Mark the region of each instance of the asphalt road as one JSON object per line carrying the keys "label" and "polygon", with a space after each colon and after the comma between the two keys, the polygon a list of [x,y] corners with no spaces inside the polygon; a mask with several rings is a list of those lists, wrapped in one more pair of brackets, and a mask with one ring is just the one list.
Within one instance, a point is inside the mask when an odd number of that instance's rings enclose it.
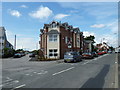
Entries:
{"label": "asphalt road", "polygon": [[118,83],[120,89],[120,53],[118,53]]}
{"label": "asphalt road", "polygon": [[27,56],[25,56],[21,58],[13,58],[3,59],[2,62],[2,82],[0,85],[0,87],[6,88],[10,88],[13,90],[19,88],[115,88],[115,70],[115,65],[116,54],[107,54],[103,55],[93,59],[83,60],[82,62],[74,63],[68,63],[53,61],[45,61],[47,62],[41,61],[43,62],[37,61],[29,61],[30,58]]}

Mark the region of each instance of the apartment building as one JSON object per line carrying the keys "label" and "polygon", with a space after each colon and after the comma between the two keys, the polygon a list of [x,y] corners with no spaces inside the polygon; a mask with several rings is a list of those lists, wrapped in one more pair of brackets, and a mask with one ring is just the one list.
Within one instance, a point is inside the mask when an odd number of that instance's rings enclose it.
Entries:
{"label": "apartment building", "polygon": [[4,27],[0,27],[0,58],[3,54],[4,56],[4,48],[8,48],[13,49],[13,45],[7,40],[6,34],[5,30],[6,31]]}
{"label": "apartment building", "polygon": [[74,28],[71,24],[70,26],[67,22],[63,23],[55,21],[52,21],[52,22],[48,24],[44,24],[44,25],[43,29],[40,29],[40,49],[43,53],[45,58],[60,59],[62,59],[64,57],[64,53],[68,51],[75,51],[82,52],[83,50],[83,44],[84,46],[83,39],[84,39],[82,31],[81,33],[79,28]]}

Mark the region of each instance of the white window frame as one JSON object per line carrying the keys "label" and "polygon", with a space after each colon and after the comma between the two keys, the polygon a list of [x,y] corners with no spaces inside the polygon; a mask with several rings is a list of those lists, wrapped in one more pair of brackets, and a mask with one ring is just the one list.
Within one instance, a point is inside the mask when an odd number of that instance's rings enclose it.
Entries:
{"label": "white window frame", "polygon": [[[58,56],[58,49],[50,49],[49,50],[49,57],[56,57]],[[50,52],[50,50],[52,50],[52,52]],[[50,56],[50,54],[52,54],[52,56]],[[54,55],[57,54],[57,56]],[[57,50],[56,52],[54,51]]]}
{"label": "white window frame", "polygon": [[68,42],[68,37],[66,35],[65,40],[66,45]]}
{"label": "white window frame", "polygon": [[58,38],[57,40],[58,36],[57,34],[50,34],[49,37],[49,42],[57,42]]}

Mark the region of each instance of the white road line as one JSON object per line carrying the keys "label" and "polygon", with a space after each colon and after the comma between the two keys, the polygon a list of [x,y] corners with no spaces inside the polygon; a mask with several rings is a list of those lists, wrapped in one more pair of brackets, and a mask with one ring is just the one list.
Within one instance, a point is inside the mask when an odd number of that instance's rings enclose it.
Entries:
{"label": "white road line", "polygon": [[13,90],[26,86],[25,84],[18,86],[10,90]]}
{"label": "white road line", "polygon": [[20,81],[16,80],[12,82],[15,82],[11,84],[8,85],[12,85],[19,82]]}
{"label": "white road line", "polygon": [[118,63],[116,62],[115,62],[116,64]]}
{"label": "white road line", "polygon": [[61,73],[65,72],[74,68],[75,67],[71,67],[71,68],[66,69],[56,73],[52,74],[53,76]]}
{"label": "white road line", "polygon": [[43,71],[41,72],[36,74],[45,74],[49,72],[47,71]]}
{"label": "white road line", "polygon": [[81,65],[84,65],[92,61],[93,60],[90,60],[86,62]]}
{"label": "white road line", "polygon": [[12,79],[8,79],[10,80],[3,81],[3,83],[8,82],[14,80]]}
{"label": "white road line", "polygon": [[1,83],[0,87],[4,86],[2,85]]}
{"label": "white road line", "polygon": [[12,82],[17,83],[20,81],[16,80]]}
{"label": "white road line", "polygon": [[7,77],[5,78],[9,79],[11,78]]}
{"label": "white road line", "polygon": [[39,74],[43,74],[41,73],[36,73]]}
{"label": "white road line", "polygon": [[28,76],[29,75],[31,74],[24,74]]}
{"label": "white road line", "polygon": [[4,84],[1,84],[0,87],[2,87],[6,85],[12,85],[19,82],[18,80],[13,80],[15,81],[8,82],[4,82]]}
{"label": "white road line", "polygon": [[34,72],[32,73],[36,73],[38,72]]}

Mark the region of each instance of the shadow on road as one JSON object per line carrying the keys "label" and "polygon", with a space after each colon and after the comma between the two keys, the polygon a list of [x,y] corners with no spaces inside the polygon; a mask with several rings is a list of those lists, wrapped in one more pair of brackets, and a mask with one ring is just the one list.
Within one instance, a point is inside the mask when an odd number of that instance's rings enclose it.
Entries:
{"label": "shadow on road", "polygon": [[[105,77],[109,71],[110,65],[105,65],[95,78],[91,78],[80,88],[103,88],[103,86],[105,82]],[[99,69],[99,68],[98,67],[98,69]]]}

